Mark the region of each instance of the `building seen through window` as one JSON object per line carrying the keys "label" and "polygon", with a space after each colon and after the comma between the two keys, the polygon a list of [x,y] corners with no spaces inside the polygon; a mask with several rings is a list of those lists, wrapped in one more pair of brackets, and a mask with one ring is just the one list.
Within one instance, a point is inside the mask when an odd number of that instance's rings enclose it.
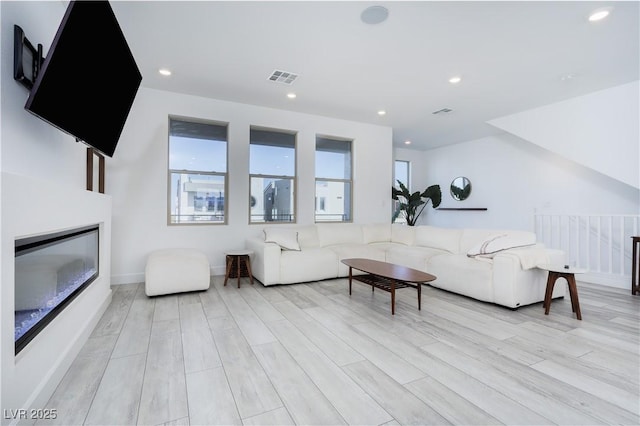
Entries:
{"label": "building seen through window", "polygon": [[316,152],[315,167],[316,171],[315,216],[315,222],[352,222],[352,141],[319,136],[316,136]]}
{"label": "building seen through window", "polygon": [[295,163],[296,157],[295,152],[296,136],[293,132],[252,128],[250,132],[250,223],[277,222],[295,222]]}
{"label": "building seen through window", "polygon": [[227,146],[227,125],[200,121],[192,121],[170,117],[169,122],[169,189],[168,204],[170,224],[226,223]]}

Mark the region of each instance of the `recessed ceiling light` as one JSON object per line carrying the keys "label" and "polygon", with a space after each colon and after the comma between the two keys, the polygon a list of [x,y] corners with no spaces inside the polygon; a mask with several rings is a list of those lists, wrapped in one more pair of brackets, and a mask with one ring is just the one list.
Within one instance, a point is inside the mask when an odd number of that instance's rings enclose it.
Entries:
{"label": "recessed ceiling light", "polygon": [[560,78],[561,81],[566,81],[571,80],[577,77],[575,73],[566,73],[568,74],[563,74]]}
{"label": "recessed ceiling light", "polygon": [[449,81],[450,83],[455,84],[459,83],[461,81],[461,77],[459,76],[455,76],[449,79]]}
{"label": "recessed ceiling light", "polygon": [[386,115],[386,111],[384,110],[380,110],[376,113],[381,116],[382,116]]}
{"label": "recessed ceiling light", "polygon": [[412,143],[410,140],[406,140],[405,139],[404,144],[409,145]]}
{"label": "recessed ceiling light", "polygon": [[162,68],[158,71],[161,75],[165,76],[169,76],[173,73],[168,69],[164,68]]}
{"label": "recessed ceiling light", "polygon": [[291,99],[294,99],[298,96],[294,93],[289,93],[288,92],[287,97]]}
{"label": "recessed ceiling light", "polygon": [[373,25],[381,23],[385,21],[388,17],[389,12],[385,7],[381,6],[370,6],[364,10],[361,14],[361,19],[364,23]]}
{"label": "recessed ceiling light", "polygon": [[610,14],[611,8],[602,8],[596,10],[591,13],[588,19],[590,22],[594,22],[599,21],[605,18]]}

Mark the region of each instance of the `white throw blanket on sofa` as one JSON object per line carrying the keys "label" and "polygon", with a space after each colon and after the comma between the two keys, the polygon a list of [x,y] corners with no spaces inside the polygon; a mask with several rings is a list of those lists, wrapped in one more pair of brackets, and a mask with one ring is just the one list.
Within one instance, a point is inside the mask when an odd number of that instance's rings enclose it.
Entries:
{"label": "white throw blanket on sofa", "polygon": [[522,268],[522,269],[526,270],[534,268],[541,264],[546,264],[550,263],[550,259],[548,250],[543,247],[529,247],[525,250],[516,248],[508,251],[513,254],[519,258]]}

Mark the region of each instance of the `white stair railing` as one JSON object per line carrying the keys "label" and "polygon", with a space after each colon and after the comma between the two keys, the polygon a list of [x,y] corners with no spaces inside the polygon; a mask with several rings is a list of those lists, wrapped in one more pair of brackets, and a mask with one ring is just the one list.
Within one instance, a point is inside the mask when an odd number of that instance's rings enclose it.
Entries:
{"label": "white stair railing", "polygon": [[623,214],[613,215],[555,214],[536,214],[534,216],[534,230],[539,241],[549,247],[563,250],[566,254],[566,262],[570,265],[586,269],[590,272],[580,277],[585,281],[625,288],[630,286],[632,254],[631,237],[639,235],[640,221],[640,215],[627,215]]}

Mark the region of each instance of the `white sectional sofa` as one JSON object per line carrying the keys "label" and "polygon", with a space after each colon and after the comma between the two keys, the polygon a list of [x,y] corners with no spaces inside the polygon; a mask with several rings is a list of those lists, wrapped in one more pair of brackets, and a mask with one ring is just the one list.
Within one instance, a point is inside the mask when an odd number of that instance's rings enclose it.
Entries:
{"label": "white sectional sofa", "polygon": [[[348,267],[340,262],[346,258],[366,258],[389,262],[428,272],[438,277],[429,285],[480,300],[513,308],[543,301],[545,292],[547,273],[535,266],[542,263],[565,263],[564,252],[547,248],[536,242],[536,235],[529,231],[477,229],[460,229],[380,223],[376,224],[319,224],[304,226],[273,225],[265,227],[261,234],[246,241],[247,248],[253,251],[251,259],[253,276],[266,285],[300,283],[348,276]],[[566,286],[556,286],[552,297],[564,297]]]}

